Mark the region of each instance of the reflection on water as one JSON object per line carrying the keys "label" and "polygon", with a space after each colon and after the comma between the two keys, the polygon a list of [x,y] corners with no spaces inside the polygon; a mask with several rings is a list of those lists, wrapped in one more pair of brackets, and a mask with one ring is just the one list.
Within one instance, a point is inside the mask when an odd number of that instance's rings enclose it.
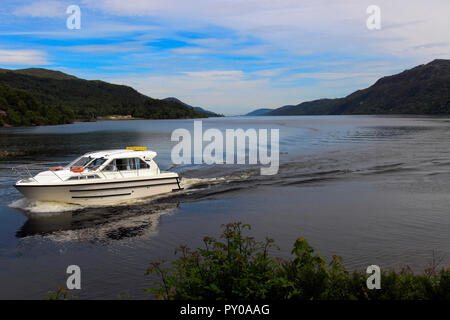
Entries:
{"label": "reflection on water", "polygon": [[[156,160],[162,169],[171,168],[170,151],[175,143],[170,141],[170,133],[177,128],[193,129],[193,120],[135,121],[106,121],[49,127],[0,129],[0,144],[2,149],[27,152],[22,156],[0,161],[0,275],[0,281],[9,281],[6,275],[13,272],[28,280],[24,260],[39,270],[52,270],[69,260],[89,262],[93,277],[103,281],[84,293],[86,297],[109,297],[105,291],[120,291],[108,285],[115,278],[120,286],[134,285],[139,288],[147,259],[170,258],[174,248],[181,243],[194,245],[206,235],[216,235],[221,222],[240,221],[252,223],[257,237],[271,235],[283,249],[277,253],[286,257],[294,239],[304,235],[320,253],[342,255],[349,268],[358,268],[374,263],[385,266],[411,265],[418,268],[427,263],[431,249],[450,254],[450,217],[448,213],[450,185],[450,132],[446,118],[341,116],[335,117],[314,117],[255,117],[206,119],[203,123],[204,129],[280,128],[280,167],[277,176],[261,176],[257,165],[183,165],[172,168],[181,174],[184,191],[135,202],[99,207],[92,207],[30,202],[22,198],[12,186],[15,180],[9,169],[11,165],[47,161],[67,161],[85,152],[102,149],[122,148],[128,145],[146,145],[158,152]],[[45,292],[56,277],[50,272],[44,283],[31,285],[39,292]],[[24,280],[10,283],[19,298],[28,285]],[[106,270],[111,272],[110,278],[102,274]],[[0,290],[0,298],[9,294]]]}
{"label": "reflection on water", "polygon": [[31,214],[29,218],[15,235],[20,238],[39,235],[48,237],[53,240],[58,241],[99,241],[120,240],[125,238],[144,237],[148,237],[156,232],[157,223],[160,215],[171,211],[178,207],[178,203],[162,204],[153,202],[128,205],[108,206],[93,208],[85,208],[48,215],[37,215]]}

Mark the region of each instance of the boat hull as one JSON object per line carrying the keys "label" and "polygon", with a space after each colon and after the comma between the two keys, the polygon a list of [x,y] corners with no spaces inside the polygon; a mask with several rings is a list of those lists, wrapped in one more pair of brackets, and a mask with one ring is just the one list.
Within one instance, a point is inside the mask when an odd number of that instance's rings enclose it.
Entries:
{"label": "boat hull", "polygon": [[180,190],[179,180],[178,176],[171,177],[144,179],[123,180],[119,181],[70,184],[48,185],[16,184],[15,187],[28,199],[40,201],[47,201],[87,205],[97,205],[122,202],[137,199],[149,197],[174,191]]}

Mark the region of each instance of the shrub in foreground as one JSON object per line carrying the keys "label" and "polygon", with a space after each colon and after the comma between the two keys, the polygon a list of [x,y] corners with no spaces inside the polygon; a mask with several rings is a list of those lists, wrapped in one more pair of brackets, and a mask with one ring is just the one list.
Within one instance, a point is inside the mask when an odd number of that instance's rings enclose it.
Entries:
{"label": "shrub in foreground", "polygon": [[342,264],[342,258],[334,256],[328,265],[323,257],[316,253],[304,238],[297,238],[292,250],[293,259],[285,260],[273,257],[269,253],[269,249],[275,247],[273,240],[256,241],[254,238],[244,235],[245,231],[250,229],[249,225],[238,222],[225,225],[220,240],[208,237],[204,238],[204,248],[193,250],[185,246],[180,246],[176,251],[180,256],[166,268],[163,261],[151,263],[145,273],[159,275],[159,280],[153,289],[145,289],[160,299],[169,300],[199,300],[203,299],[214,300],[248,300],[267,299],[282,300],[286,299],[317,300],[345,299],[350,300],[395,300],[428,299],[450,299],[450,269],[443,269],[437,272],[435,267],[427,269],[424,274],[414,274],[410,268],[405,268],[399,272],[391,271],[381,271],[381,289],[368,290],[366,283],[368,274],[357,271],[349,273]]}

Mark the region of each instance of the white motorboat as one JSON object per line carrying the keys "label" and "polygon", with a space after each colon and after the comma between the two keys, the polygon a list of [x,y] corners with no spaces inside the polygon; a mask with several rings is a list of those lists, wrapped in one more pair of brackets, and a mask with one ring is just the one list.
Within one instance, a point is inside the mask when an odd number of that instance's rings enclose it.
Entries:
{"label": "white motorboat", "polygon": [[64,167],[58,166],[20,180],[14,185],[26,198],[34,200],[93,205],[127,201],[133,199],[143,198],[174,191],[181,190],[179,174],[172,172],[161,171],[153,159],[158,154],[143,147],[127,147],[126,149],[98,151],[85,154]]}

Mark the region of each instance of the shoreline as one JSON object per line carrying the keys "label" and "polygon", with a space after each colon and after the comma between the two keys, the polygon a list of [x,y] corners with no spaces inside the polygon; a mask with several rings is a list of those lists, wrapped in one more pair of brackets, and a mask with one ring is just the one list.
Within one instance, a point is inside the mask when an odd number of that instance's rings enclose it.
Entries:
{"label": "shoreline", "polygon": [[89,122],[93,122],[109,120],[117,121],[122,120],[181,120],[192,119],[196,119],[217,118],[212,116],[205,117],[187,118],[183,117],[177,118],[141,118],[137,117],[119,116],[103,116],[98,118],[88,119],[74,119],[71,123],[48,124],[41,125],[19,126],[12,126],[7,123],[3,123],[0,129],[9,128],[20,128],[41,127],[54,126],[63,125],[67,125],[76,123]]}
{"label": "shoreline", "polygon": [[[284,118],[307,117],[365,117],[363,116],[372,117],[404,118],[418,118],[422,117],[425,118],[438,119],[440,118],[445,119],[450,117],[450,114],[433,115],[427,114],[350,114],[328,115],[321,115],[269,115],[249,116],[245,115],[229,116],[224,116],[219,118],[228,118],[231,117],[242,118],[246,117],[251,118],[257,117],[263,119],[265,118],[276,117]],[[23,126],[14,126],[4,123],[0,128],[1,129],[21,128],[42,127],[46,127],[63,125],[67,125],[86,122],[109,121],[141,120],[183,120],[190,119],[194,120],[197,119],[218,118],[213,116],[198,118],[145,118],[122,116],[113,115],[111,116],[106,116],[90,119],[75,119],[69,123],[39,125]]]}
{"label": "shoreline", "polygon": [[0,150],[0,160],[5,159],[11,157],[18,156],[22,156],[26,154],[24,152],[14,151]]}

